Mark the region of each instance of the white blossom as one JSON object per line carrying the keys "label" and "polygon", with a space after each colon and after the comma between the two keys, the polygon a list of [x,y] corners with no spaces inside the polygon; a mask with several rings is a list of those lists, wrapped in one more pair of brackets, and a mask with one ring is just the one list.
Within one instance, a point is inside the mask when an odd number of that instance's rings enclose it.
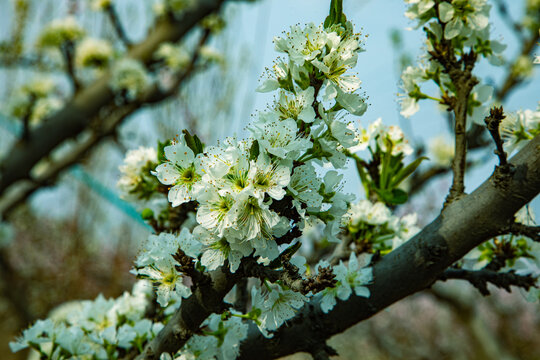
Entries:
{"label": "white blossom", "polygon": [[130,99],[136,99],[146,88],[150,82],[150,78],[143,64],[136,60],[127,58],[118,61],[113,65],[110,83],[112,90],[116,92],[125,92],[129,100]]}
{"label": "white blossom", "polygon": [[77,44],[75,55],[75,64],[80,67],[96,67],[101,68],[106,67],[114,55],[113,49],[109,42],[101,39],[91,38],[86,38]]}
{"label": "white blossom", "polygon": [[432,139],[431,140],[428,147],[429,149],[429,153],[432,154],[435,164],[441,167],[449,167],[454,157],[454,151],[455,144],[451,143],[443,136],[439,136]]}
{"label": "white blossom", "polygon": [[81,39],[85,34],[84,30],[77,22],[75,18],[70,16],[62,19],[55,19],[44,28],[38,39],[38,46],[43,47],[58,47],[67,42],[74,42]]}
{"label": "white blossom", "polygon": [[201,178],[202,172],[199,166],[199,162],[194,161],[195,156],[192,150],[186,145],[183,136],[178,143],[165,147],[164,150],[165,156],[168,161],[161,164],[156,168],[155,174],[160,182],[166,185],[173,185],[168,194],[168,198],[174,208],[175,207],[190,201],[202,190],[202,186],[199,181]]}
{"label": "white blossom", "polygon": [[[123,164],[119,168],[121,176],[117,183],[120,190],[126,194],[128,194],[135,190],[142,180],[142,176],[144,175],[145,168],[157,162],[157,153],[155,149],[151,147],[141,147],[130,150],[126,153]],[[149,169],[147,169],[148,175],[150,174]]]}

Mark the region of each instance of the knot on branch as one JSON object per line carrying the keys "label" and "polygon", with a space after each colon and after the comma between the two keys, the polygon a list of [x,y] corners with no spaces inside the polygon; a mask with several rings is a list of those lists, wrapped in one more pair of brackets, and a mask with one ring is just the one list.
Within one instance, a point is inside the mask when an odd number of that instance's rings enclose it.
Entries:
{"label": "knot on branch", "polygon": [[312,356],[314,360],[327,360],[332,356],[337,356],[339,355],[337,351],[326,343],[324,339],[322,342],[314,343],[315,347],[310,347],[309,351]]}
{"label": "knot on branch", "polygon": [[303,281],[304,292],[309,293],[310,291],[314,294],[319,292],[329,287],[335,287],[337,283],[336,276],[333,272],[331,266],[325,267],[319,266],[318,273],[315,277],[311,277]]}
{"label": "knot on branch", "polygon": [[190,277],[196,286],[208,283],[210,281],[209,277],[205,275],[196,269],[194,265],[194,259],[187,255],[179,248],[176,253],[172,256],[178,263],[178,265],[175,265],[176,270]]}
{"label": "knot on branch", "polygon": [[436,264],[443,258],[448,254],[448,246],[443,238],[439,238],[440,241],[431,243],[421,242],[417,251],[415,254],[415,259],[416,265],[426,268],[430,267]]}

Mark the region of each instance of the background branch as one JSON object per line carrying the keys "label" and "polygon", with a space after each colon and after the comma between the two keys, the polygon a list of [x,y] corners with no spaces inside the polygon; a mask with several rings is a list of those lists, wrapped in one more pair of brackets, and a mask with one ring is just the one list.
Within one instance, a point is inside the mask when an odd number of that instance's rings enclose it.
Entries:
{"label": "background branch", "polygon": [[130,40],[128,38],[123,26],[122,25],[117,13],[116,10],[112,4],[110,4],[110,5],[106,7],[105,12],[106,12],[117,35],[124,45],[128,48],[132,45]]}
{"label": "background branch", "polygon": [[[9,157],[4,159],[1,166],[0,195],[5,191],[8,186],[21,179],[28,178],[31,170],[37,162],[48,155],[53,149],[64,141],[83,132],[89,124],[100,112],[104,108],[113,104],[114,95],[109,86],[110,75],[107,74],[93,84],[81,90],[64,108],[60,110],[42,125],[30,133],[31,140],[27,142],[18,141],[8,153]],[[146,40],[130,49],[127,56],[145,63],[153,61],[153,53],[163,42],[176,42],[181,38],[203,18],[221,7],[222,0],[205,0],[199,2],[197,8],[188,12],[178,21],[164,21],[158,24],[149,34]],[[47,134],[47,136],[32,136],[35,134]],[[131,112],[137,111],[134,107]]]}
{"label": "background branch", "polygon": [[490,283],[509,292],[511,292],[510,286],[514,286],[521,287],[527,290],[530,288],[535,286],[536,278],[531,275],[517,275],[514,271],[500,272],[485,269],[479,270],[469,270],[452,268],[446,270],[440,275],[439,279],[443,281],[450,279],[455,279],[466,280],[472,284],[484,297],[490,294],[487,285]]}

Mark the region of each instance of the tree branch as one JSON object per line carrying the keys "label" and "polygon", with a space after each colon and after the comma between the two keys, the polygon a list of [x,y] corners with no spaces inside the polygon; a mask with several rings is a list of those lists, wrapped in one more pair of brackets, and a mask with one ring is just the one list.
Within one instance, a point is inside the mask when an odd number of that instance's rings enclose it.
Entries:
{"label": "tree branch", "polygon": [[530,38],[524,42],[523,41],[521,49],[516,59],[512,63],[508,65],[508,70],[507,75],[504,81],[502,86],[496,91],[496,96],[499,101],[503,102],[513,89],[518,85],[522,83],[524,79],[515,75],[512,69],[521,56],[531,56],[536,46],[540,39],[540,35],[538,31],[532,31]]}
{"label": "tree branch", "polygon": [[536,278],[531,275],[518,275],[513,270],[506,272],[499,272],[485,269],[479,270],[469,270],[452,268],[444,271],[439,278],[441,281],[445,281],[449,279],[454,279],[467,280],[484,296],[491,294],[486,286],[490,283],[511,293],[510,285],[521,287],[527,290],[532,287],[535,287]]}
{"label": "tree branch", "polygon": [[499,126],[501,122],[505,117],[502,106],[498,107],[494,107],[490,109],[490,115],[486,116],[485,120],[486,126],[492,137],[495,143],[496,147],[495,153],[499,158],[499,166],[503,167],[507,165],[507,155],[503,148],[503,141],[500,135]]}
{"label": "tree branch", "polygon": [[105,12],[106,12],[117,35],[124,45],[128,48],[132,45],[131,41],[128,38],[126,32],[125,32],[117,13],[116,10],[112,4],[110,4],[110,5],[106,7]]}
{"label": "tree branch", "polygon": [[506,232],[511,234],[518,235],[522,235],[527,237],[531,239],[536,242],[540,242],[540,226],[531,226],[519,223],[513,223]]}
{"label": "tree branch", "polygon": [[467,140],[466,126],[468,101],[471,91],[478,81],[472,74],[472,70],[476,60],[476,56],[472,51],[468,54],[464,54],[460,62],[463,62],[463,69],[453,66],[445,66],[448,74],[457,90],[455,101],[452,107],[455,117],[455,152],[452,164],[453,177],[452,184],[449,194],[446,200],[446,205],[462,196],[465,190],[464,183],[464,178],[466,166]]}
{"label": "tree branch", "polygon": [[250,330],[248,339],[241,344],[241,359],[271,359],[301,351],[310,352],[311,347],[363,320],[368,318],[397,301],[431,285],[444,270],[479,244],[495,236],[517,211],[536,196],[540,190],[540,136],[538,136],[509,161],[516,169],[516,173],[508,174],[503,186],[493,181],[494,174],[472,193],[453,202],[444,209],[440,216],[409,241],[382,258],[373,268],[374,280],[369,287],[371,294],[369,298],[352,296],[346,301],[339,301],[332,311],[326,314],[321,311],[318,303],[315,299],[301,309],[295,318],[289,321],[289,326],[283,327],[270,339],[264,338],[256,329]]}
{"label": "tree branch", "polygon": [[139,360],[159,359],[161,354],[165,352],[170,353],[174,353],[183,346],[188,339],[198,330],[201,324],[211,313],[223,311],[223,299],[227,293],[231,290],[235,283],[240,278],[239,273],[231,274],[229,271],[223,272],[221,268],[209,273],[211,279],[208,283],[202,284],[194,290],[192,295],[188,298],[183,300],[181,306],[171,318],[167,324],[158,334],[153,340],[146,345],[143,351],[136,359]]}
{"label": "tree branch", "polygon": [[80,90],[81,86],[80,82],[79,82],[75,72],[74,57],[74,43],[70,41],[66,41],[61,45],[60,49],[65,63],[66,69],[67,74],[73,85],[74,93],[76,93]]}

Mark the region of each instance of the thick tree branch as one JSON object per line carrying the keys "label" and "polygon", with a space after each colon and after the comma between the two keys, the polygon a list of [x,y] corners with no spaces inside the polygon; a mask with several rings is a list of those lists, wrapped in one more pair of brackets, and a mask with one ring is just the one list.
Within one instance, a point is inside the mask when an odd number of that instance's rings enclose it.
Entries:
{"label": "thick tree branch", "polygon": [[[106,107],[113,104],[114,95],[109,86],[110,75],[106,74],[89,87],[82,89],[64,108],[59,111],[40,127],[31,132],[29,141],[20,141],[14,145],[1,165],[0,194],[9,186],[17,181],[28,177],[31,170],[36,163],[48,154],[65,140],[75,136],[82,132],[95,117]],[[223,0],[205,0],[198,2],[197,8],[188,12],[178,21],[164,21],[158,24],[150,33],[146,40],[130,49],[127,56],[145,63],[153,62],[153,55],[156,49],[164,42],[176,42],[181,38],[203,18],[209,14],[219,9]]]}
{"label": "thick tree branch", "polygon": [[451,268],[446,270],[440,275],[439,279],[443,281],[453,279],[468,280],[484,297],[490,294],[487,285],[490,283],[509,292],[511,292],[510,286],[515,286],[523,288],[527,290],[535,285],[536,278],[531,275],[517,275],[514,271],[500,272],[485,269],[479,270],[470,270]]}
{"label": "thick tree branch", "polygon": [[198,330],[201,324],[210,314],[224,310],[224,305],[222,301],[226,294],[231,290],[235,283],[240,278],[239,273],[233,274],[227,271],[224,273],[221,268],[210,273],[210,281],[197,287],[189,298],[183,300],[181,306],[175,313],[166,325],[151,342],[146,345],[142,353],[135,358],[138,360],[159,359],[162,352],[174,353],[183,346],[188,339]]}
{"label": "thick tree branch", "polygon": [[251,331],[247,340],[242,343],[240,358],[245,359],[271,359],[301,351],[309,351],[314,345],[325,342],[328,338],[373,315],[397,301],[431,285],[444,270],[476,246],[496,235],[503,226],[511,220],[516,212],[535,197],[540,192],[540,136],[537,136],[521,151],[509,161],[516,169],[516,173],[508,174],[504,183],[494,181],[494,174],[472,193],[461,198],[448,205],[437,219],[427,226],[413,238],[381,259],[373,268],[374,278],[373,284],[369,285],[371,296],[367,298],[353,296],[345,302],[339,301],[332,311],[326,314],[321,311],[317,301],[313,301],[302,308],[298,315],[270,339],[266,339],[255,329]]}

